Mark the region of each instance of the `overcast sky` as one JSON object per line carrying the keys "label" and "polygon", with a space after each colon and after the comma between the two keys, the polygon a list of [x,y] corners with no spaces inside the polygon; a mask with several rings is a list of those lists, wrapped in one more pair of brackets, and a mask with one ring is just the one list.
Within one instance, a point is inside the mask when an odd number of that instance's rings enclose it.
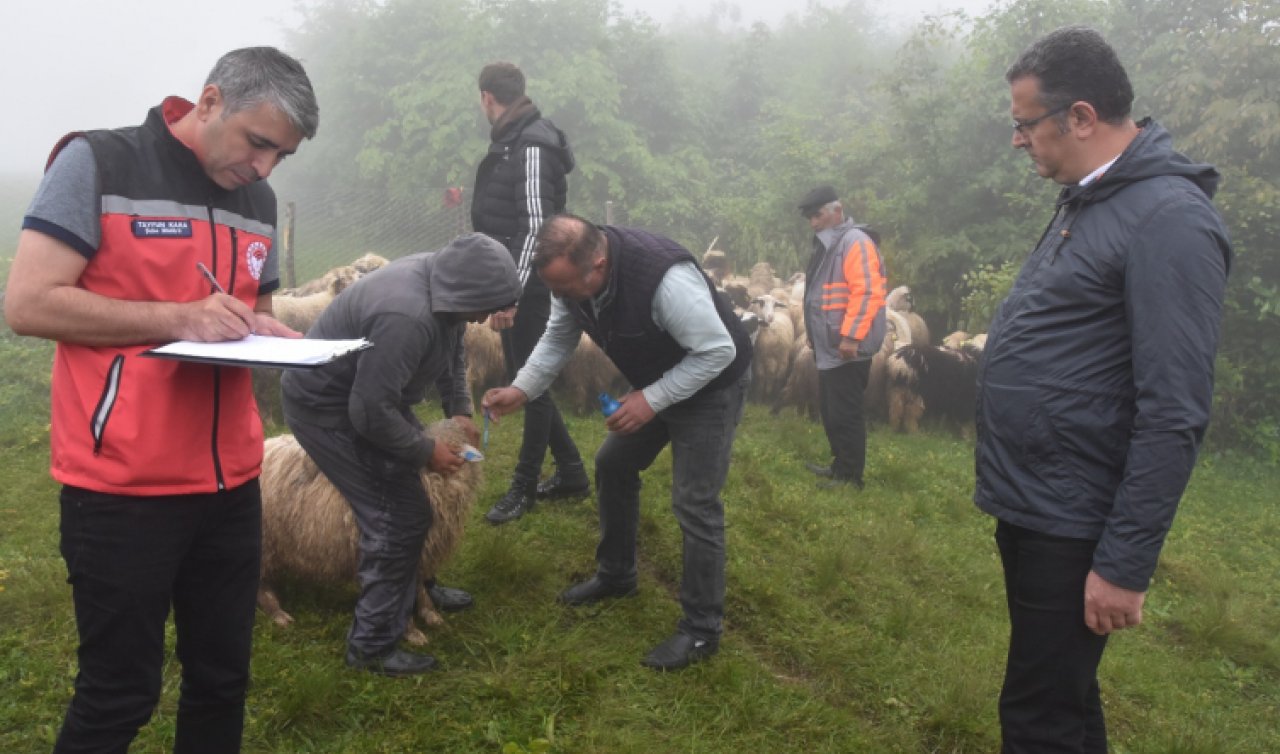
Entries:
{"label": "overcast sky", "polygon": [[[64,133],[78,129],[125,126],[140,123],[148,109],[169,93],[194,98],[213,63],[226,50],[259,44],[284,45],[283,30],[296,25],[300,19],[295,0],[133,0],[121,2],[99,0],[3,0],[0,4],[0,27],[7,32],[0,48],[0,96],[6,104],[0,152],[0,173],[39,173],[52,144]],[[929,13],[958,7],[978,15],[989,7],[991,0],[895,0],[883,3],[869,0],[868,4],[893,19],[907,23]],[[809,0],[729,0],[741,10],[744,25],[757,19],[774,23],[790,12],[802,10]],[[681,10],[696,14],[713,6],[713,0],[621,0],[625,9],[642,11],[662,22]]]}

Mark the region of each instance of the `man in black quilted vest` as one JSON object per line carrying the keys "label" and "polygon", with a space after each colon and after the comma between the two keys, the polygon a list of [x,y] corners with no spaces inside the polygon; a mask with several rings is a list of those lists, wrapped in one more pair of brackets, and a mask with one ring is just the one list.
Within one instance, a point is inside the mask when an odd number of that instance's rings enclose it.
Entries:
{"label": "man in black quilted vest", "polygon": [[[516,307],[492,315],[489,325],[501,333],[508,380],[522,367],[545,328],[551,304],[547,288],[530,270],[535,238],[544,220],[566,208],[567,176],[575,165],[566,136],[525,95],[525,77],[518,67],[508,62],[486,64],[479,77],[482,110],[492,126],[490,148],[478,167],[471,209],[473,228],[498,240],[512,253],[524,291]],[[549,393],[530,402],[526,410],[522,443],[509,490],[486,514],[486,519],[496,525],[520,518],[538,499],[582,498],[589,494],[590,486],[580,455]],[[540,485],[539,477],[548,446],[556,464],[556,472]]]}
{"label": "man in black quilted vest", "polygon": [[669,443],[672,449],[673,475],[670,501],[683,533],[682,617],[673,636],[650,651],[641,664],[659,670],[675,670],[715,654],[721,635],[725,587],[724,509],[719,494],[726,478],[735,430],[741,418],[752,352],[745,329],[688,251],[670,239],[639,230],[609,226],[598,227],[579,217],[566,214],[550,219],[538,234],[533,266],[553,295],[547,329],[511,386],[487,391],[481,405],[495,416],[506,414],[544,393],[573,352],[583,331],[599,345],[633,387],[606,421],[609,433],[596,456],[596,481],[601,531],[595,576],[562,592],[560,602],[576,606],[637,593],[636,546],[640,504],[641,473]]}

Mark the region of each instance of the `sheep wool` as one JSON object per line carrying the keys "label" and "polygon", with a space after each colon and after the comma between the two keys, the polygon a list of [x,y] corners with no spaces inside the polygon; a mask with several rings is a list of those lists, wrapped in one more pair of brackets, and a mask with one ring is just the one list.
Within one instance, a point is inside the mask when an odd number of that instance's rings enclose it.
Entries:
{"label": "sheep wool", "polygon": [[[288,627],[294,620],[282,607],[271,583],[283,574],[316,584],[347,584],[355,581],[359,533],[348,504],[290,434],[266,440],[261,476],[263,531],[261,582],[257,604],[277,626]],[[432,523],[423,548],[420,570],[421,582],[434,577],[460,546],[465,524],[483,480],[482,463],[465,463],[458,472],[446,477],[423,468],[421,477],[433,507]],[[461,446],[467,442],[463,432],[447,419],[428,426],[427,435]],[[443,620],[420,584],[418,592],[416,614],[426,626],[440,626]],[[411,621],[404,636],[412,645],[426,644],[427,636]]]}

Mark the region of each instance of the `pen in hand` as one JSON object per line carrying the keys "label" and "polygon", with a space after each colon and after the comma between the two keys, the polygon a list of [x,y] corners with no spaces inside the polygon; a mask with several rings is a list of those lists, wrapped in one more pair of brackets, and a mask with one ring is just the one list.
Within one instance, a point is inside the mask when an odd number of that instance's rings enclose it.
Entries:
{"label": "pen in hand", "polygon": [[226,294],[225,290],[212,273],[202,262],[197,261],[196,266],[199,271],[210,283],[216,291],[225,295]]}

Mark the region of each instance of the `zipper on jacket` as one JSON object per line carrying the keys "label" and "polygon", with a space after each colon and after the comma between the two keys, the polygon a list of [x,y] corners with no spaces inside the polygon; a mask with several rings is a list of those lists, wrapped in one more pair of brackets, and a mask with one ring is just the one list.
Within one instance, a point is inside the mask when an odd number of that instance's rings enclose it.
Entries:
{"label": "zipper on jacket", "polygon": [[119,354],[114,357],[108,370],[106,382],[101,396],[92,416],[90,430],[94,441],[92,453],[96,456],[100,454],[103,437],[107,423],[119,393],[120,380],[124,359],[123,354]]}
{"label": "zipper on jacket", "polygon": [[220,405],[220,382],[222,367],[214,366],[214,389],[213,412],[211,426],[211,453],[218,492],[226,490],[218,448]]}
{"label": "zipper on jacket", "polygon": [[[214,366],[214,377],[212,401],[211,444],[211,454],[217,489],[221,491],[225,490],[225,481],[223,477],[219,451],[218,446],[221,380],[221,367]],[[213,270],[217,269],[218,246],[217,241],[218,227],[214,217],[214,209],[210,204],[207,208],[211,234],[211,260],[213,264]],[[227,291],[231,293],[232,287],[228,286]]]}
{"label": "zipper on jacket", "polygon": [[238,246],[237,231],[235,227],[230,227],[230,251],[231,261],[230,283],[227,288],[228,293],[234,295],[236,279],[236,274],[238,267]]}

